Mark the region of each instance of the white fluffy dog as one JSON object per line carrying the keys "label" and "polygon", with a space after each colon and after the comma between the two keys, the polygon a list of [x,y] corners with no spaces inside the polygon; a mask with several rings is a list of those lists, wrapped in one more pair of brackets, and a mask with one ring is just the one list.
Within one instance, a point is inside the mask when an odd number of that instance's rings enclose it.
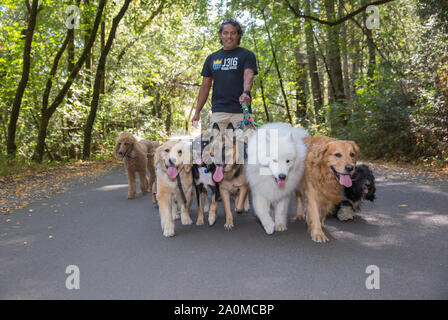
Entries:
{"label": "white fluffy dog", "polygon": [[[252,200],[255,212],[263,226],[267,234],[271,234],[275,231],[285,231],[287,228],[287,213],[290,197],[299,188],[301,179],[304,173],[306,152],[306,146],[302,139],[308,135],[307,131],[301,128],[296,128],[284,123],[270,123],[261,126],[249,140],[248,145],[248,163],[246,171],[246,177],[252,193]],[[274,213],[274,217],[271,216],[271,208]]]}

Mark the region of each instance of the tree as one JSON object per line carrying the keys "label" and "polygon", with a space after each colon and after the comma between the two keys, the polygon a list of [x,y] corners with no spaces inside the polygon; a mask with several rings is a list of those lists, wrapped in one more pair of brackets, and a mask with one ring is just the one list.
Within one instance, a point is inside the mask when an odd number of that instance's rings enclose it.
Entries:
{"label": "tree", "polygon": [[23,61],[22,76],[17,88],[12,107],[8,129],[7,154],[15,156],[17,148],[15,141],[16,129],[17,122],[19,115],[22,98],[28,82],[31,62],[31,49],[38,10],[38,0],[33,0],[31,7],[28,1],[26,1],[27,7],[29,11],[29,18],[28,27],[26,33],[25,44],[23,56]]}
{"label": "tree", "polygon": [[92,99],[91,106],[88,119],[86,125],[85,124],[84,136],[83,159],[88,159],[90,156],[90,147],[92,127],[96,117],[97,108],[98,108],[101,85],[104,78],[105,69],[107,57],[114,41],[117,29],[121,20],[128,9],[129,5],[132,0],[125,0],[125,1],[121,9],[117,15],[113,20],[112,26],[106,43],[99,60],[95,77],[93,94]]}
{"label": "tree", "polygon": [[90,35],[88,44],[85,46],[81,56],[75,64],[72,71],[69,75],[68,78],[63,86],[60,90],[53,102],[49,107],[42,111],[38,137],[33,159],[41,162],[43,158],[44,146],[47,133],[47,129],[50,119],[58,107],[62,102],[64,98],[74,81],[82,66],[85,62],[88,56],[90,50],[94,43],[99,26],[106,1],[107,0],[100,0],[97,11],[94,24]]}

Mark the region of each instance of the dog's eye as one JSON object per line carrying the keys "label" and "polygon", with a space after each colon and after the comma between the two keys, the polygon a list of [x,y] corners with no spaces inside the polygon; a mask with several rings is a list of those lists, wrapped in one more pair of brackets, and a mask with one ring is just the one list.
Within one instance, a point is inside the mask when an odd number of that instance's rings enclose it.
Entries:
{"label": "dog's eye", "polygon": [[169,149],[165,149],[165,152],[169,152],[170,150]]}
{"label": "dog's eye", "polygon": [[275,159],[271,160],[275,163],[277,163],[277,160]]}
{"label": "dog's eye", "polygon": [[180,149],[178,152],[179,155],[182,155],[182,151]]}
{"label": "dog's eye", "polygon": [[336,157],[341,158],[342,157],[341,153],[337,153],[333,155]]}
{"label": "dog's eye", "polygon": [[286,160],[286,163],[290,163],[290,160]]}
{"label": "dog's eye", "polygon": [[350,157],[354,158],[353,157],[355,156],[353,152],[351,152],[350,155]]}

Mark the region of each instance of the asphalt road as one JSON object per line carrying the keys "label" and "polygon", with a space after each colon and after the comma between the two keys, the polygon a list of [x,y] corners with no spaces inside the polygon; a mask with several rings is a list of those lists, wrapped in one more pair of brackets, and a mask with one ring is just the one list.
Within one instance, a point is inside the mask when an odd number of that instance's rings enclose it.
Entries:
{"label": "asphalt road", "polygon": [[[434,186],[396,177],[388,177],[380,172],[375,172],[377,180],[377,201],[364,203],[363,211],[354,221],[340,222],[334,218],[327,218],[324,231],[331,241],[324,244],[314,243],[307,232],[305,222],[290,222],[287,231],[267,236],[252,212],[235,216],[235,227],[231,232],[224,229],[224,215],[222,203],[218,206],[218,220],[214,226],[184,226],[176,220],[176,236],[168,239],[162,236],[158,211],[153,207],[150,197],[138,194],[136,199],[127,201],[127,181],[123,168],[118,166],[95,183],[87,184],[74,181],[67,192],[0,217],[0,299],[275,299],[448,299],[448,182]],[[379,268],[379,289],[366,289],[366,279],[374,275],[365,271],[371,264]],[[75,274],[65,270],[70,264],[79,267],[79,289],[67,289],[65,280]],[[292,216],[296,210],[292,200],[290,210]],[[197,211],[192,207],[191,216],[195,220]]]}

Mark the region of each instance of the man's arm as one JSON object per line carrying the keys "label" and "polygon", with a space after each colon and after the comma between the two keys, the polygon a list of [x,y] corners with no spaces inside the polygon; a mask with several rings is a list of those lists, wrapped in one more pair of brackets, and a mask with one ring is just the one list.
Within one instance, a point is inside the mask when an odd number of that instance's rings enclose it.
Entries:
{"label": "man's arm", "polygon": [[[244,80],[243,84],[244,88],[243,91],[249,91],[252,89],[253,83],[253,79],[255,74],[254,70],[248,68],[244,70]],[[239,99],[240,103],[245,103],[249,104],[251,100],[251,97],[247,94],[243,92]]]}
{"label": "man's arm", "polygon": [[210,90],[212,83],[212,78],[210,77],[203,77],[202,85],[201,86],[199,92],[196,109],[195,108],[195,113],[192,119],[192,122],[199,121],[201,108],[202,109],[203,108],[208,98]]}

